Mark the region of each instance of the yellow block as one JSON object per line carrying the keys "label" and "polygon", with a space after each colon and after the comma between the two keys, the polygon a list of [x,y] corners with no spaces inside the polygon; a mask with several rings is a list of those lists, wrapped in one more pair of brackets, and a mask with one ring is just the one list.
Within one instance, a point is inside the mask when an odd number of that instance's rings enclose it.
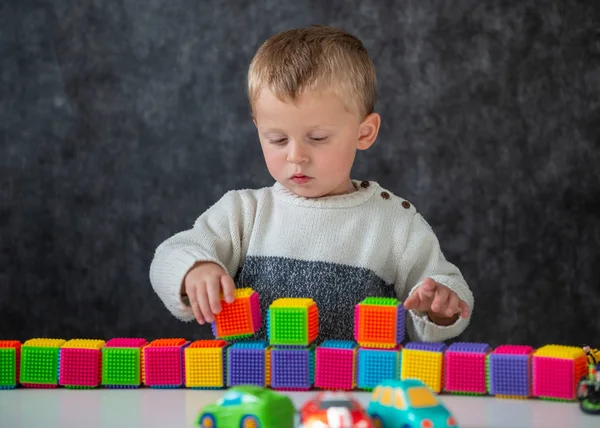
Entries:
{"label": "yellow block", "polygon": [[41,347],[60,347],[66,343],[66,340],[62,339],[57,339],[37,338],[27,340],[22,346]]}
{"label": "yellow block", "polygon": [[234,292],[234,297],[235,299],[247,297],[250,297],[254,291],[252,288],[241,288],[239,289],[235,289]]}
{"label": "yellow block", "polygon": [[266,387],[270,386],[271,382],[271,354],[272,346],[268,346],[266,349],[266,357],[265,376],[266,374],[265,385]]}
{"label": "yellow block", "polygon": [[224,387],[223,372],[223,347],[192,348],[185,348],[185,364],[186,376],[185,383],[187,387]]}
{"label": "yellow block", "polygon": [[546,357],[562,359],[574,360],[582,357],[586,357],[585,351],[581,348],[573,346],[557,345],[550,344],[541,347],[536,350],[533,355],[535,357]]}
{"label": "yellow block", "polygon": [[442,387],[443,367],[443,353],[429,351],[408,349],[403,349],[401,359],[402,370],[401,379],[403,380],[412,378],[420,380],[435,392],[439,393]]}
{"label": "yellow block", "polygon": [[272,308],[292,307],[297,308],[307,308],[315,304],[314,300],[310,298],[279,298],[274,301],[271,305]]}
{"label": "yellow block", "polygon": [[105,344],[105,340],[93,339],[71,339],[64,344],[61,348],[67,348],[90,349],[99,349],[103,348]]}

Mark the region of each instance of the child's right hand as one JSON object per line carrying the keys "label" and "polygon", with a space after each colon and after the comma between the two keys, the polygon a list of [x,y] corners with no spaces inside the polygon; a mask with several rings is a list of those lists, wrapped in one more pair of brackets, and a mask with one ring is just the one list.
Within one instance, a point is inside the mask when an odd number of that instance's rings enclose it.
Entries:
{"label": "child's right hand", "polygon": [[198,323],[203,324],[206,322],[210,323],[215,320],[214,315],[221,311],[221,288],[222,288],[226,303],[233,303],[235,285],[233,279],[218,264],[211,262],[201,262],[192,268],[187,274],[182,285],[183,290],[189,299],[192,310]]}

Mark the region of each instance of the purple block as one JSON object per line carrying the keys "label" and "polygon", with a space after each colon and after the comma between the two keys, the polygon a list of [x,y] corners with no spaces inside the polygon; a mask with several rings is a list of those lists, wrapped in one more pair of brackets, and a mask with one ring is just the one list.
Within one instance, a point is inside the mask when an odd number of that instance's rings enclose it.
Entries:
{"label": "purple block", "polygon": [[314,347],[301,349],[279,348],[273,348],[271,351],[271,387],[275,389],[292,389],[307,390],[312,387],[311,370],[311,358],[314,358]]}
{"label": "purple block", "polygon": [[397,307],[397,321],[396,325],[397,329],[396,343],[399,344],[404,341],[405,331],[405,323],[406,311],[403,305],[399,304]]}
{"label": "purple block", "polygon": [[500,354],[490,354],[488,358],[489,391],[490,395],[520,396],[527,397],[531,395],[530,355]]}
{"label": "purple block", "polygon": [[238,342],[231,345],[227,351],[228,362],[227,367],[227,386],[232,386],[246,384],[262,386],[266,386],[266,349],[269,344],[265,341],[248,341],[244,342]]}
{"label": "purple block", "polygon": [[488,353],[491,349],[489,345],[484,343],[464,342],[455,342],[450,345],[446,350],[446,352],[453,352],[476,353]]}
{"label": "purple block", "polygon": [[404,349],[415,350],[427,351],[434,352],[444,352],[446,349],[446,344],[439,342],[427,342],[411,341],[404,346]]}

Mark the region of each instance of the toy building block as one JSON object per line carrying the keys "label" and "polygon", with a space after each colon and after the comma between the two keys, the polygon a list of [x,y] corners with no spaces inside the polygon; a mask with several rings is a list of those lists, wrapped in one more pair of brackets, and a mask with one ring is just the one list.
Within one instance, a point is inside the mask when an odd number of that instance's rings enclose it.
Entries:
{"label": "toy building block", "polygon": [[63,339],[39,338],[30,339],[23,343],[21,350],[20,382],[23,387],[32,388],[55,388],[58,386],[59,372],[59,359],[60,347],[67,341]]}
{"label": "toy building block", "polygon": [[21,345],[20,341],[12,340],[0,340],[0,389],[14,389],[19,383],[19,377],[21,353]]}
{"label": "toy building block", "polygon": [[446,350],[444,356],[444,390],[453,393],[469,395],[482,395],[487,393],[487,375],[486,366],[487,356],[491,351],[491,347],[486,343],[454,342]]}
{"label": "toy building block", "polygon": [[400,344],[404,339],[406,310],[402,304],[395,298],[373,297],[368,297],[355,306],[355,317],[354,336],[359,346],[366,348],[393,348]]}
{"label": "toy building block", "polygon": [[356,386],[356,357],[358,346],[354,341],[332,340],[326,340],[316,348],[315,377],[315,387],[330,390],[353,390]]}
{"label": "toy building block", "polygon": [[224,340],[198,340],[191,343],[185,350],[185,386],[194,389],[220,389],[226,386],[225,372],[226,354],[226,350],[228,343]]}
{"label": "toy building block", "polygon": [[212,324],[212,330],[213,334],[216,339],[230,340],[250,337],[258,331],[262,324],[262,318],[258,293],[250,288],[242,288],[234,290],[234,301],[230,303],[226,303],[222,296],[221,303],[222,309],[220,313],[215,315],[215,320]]}
{"label": "toy building block", "polygon": [[263,340],[258,340],[254,341],[244,341],[233,343],[227,350],[227,387],[246,384],[267,387],[270,381],[269,377],[270,355],[270,348],[267,341]]}
{"label": "toy building block", "polygon": [[401,380],[412,379],[416,379],[420,380],[436,393],[440,393],[443,385],[443,374],[444,352],[447,346],[443,343],[411,341],[404,346],[402,351],[401,372]]}
{"label": "toy building block", "polygon": [[145,385],[154,388],[178,388],[183,386],[185,382],[185,355],[184,351],[191,343],[182,338],[166,338],[164,339],[156,339],[143,348],[143,381]]}
{"label": "toy building block", "polygon": [[577,384],[581,378],[587,374],[587,360],[586,355],[582,348],[570,346],[558,345],[549,344],[538,349],[534,352],[532,361],[533,381],[533,396],[538,398],[562,401],[572,401],[577,399],[576,388]]}
{"label": "toy building block", "polygon": [[400,345],[392,349],[359,348],[357,352],[357,388],[365,390],[371,390],[384,380],[400,380],[402,348]]}
{"label": "toy building block", "polygon": [[317,339],[319,331],[318,309],[316,303],[311,298],[281,298],[275,300],[269,307],[267,318],[267,333],[271,345],[282,345],[304,347],[310,346],[313,341]]}
{"label": "toy building block", "polygon": [[83,339],[73,339],[66,342],[60,349],[60,354],[59,385],[74,389],[96,388],[101,382],[102,374],[102,359],[101,350],[105,344],[105,340]]}
{"label": "toy building block", "polygon": [[531,376],[531,361],[534,348],[527,345],[501,345],[487,356],[487,373],[488,393],[499,398],[526,399],[531,397],[532,393]]}
{"label": "toy building block", "polygon": [[115,338],[108,340],[102,350],[102,378],[101,382],[104,387],[111,388],[139,388],[143,381],[142,376],[142,361],[143,363],[142,352],[143,348],[148,344],[147,340],[143,338]]}
{"label": "toy building block", "polygon": [[297,391],[308,390],[314,385],[315,345],[308,348],[302,348],[272,347],[270,354],[270,372],[271,378],[270,385],[272,389],[284,391]]}

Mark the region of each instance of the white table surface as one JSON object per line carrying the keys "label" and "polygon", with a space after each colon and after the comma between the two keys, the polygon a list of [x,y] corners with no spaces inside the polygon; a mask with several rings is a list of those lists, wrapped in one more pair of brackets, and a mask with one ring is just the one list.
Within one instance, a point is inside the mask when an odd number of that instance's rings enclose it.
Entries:
{"label": "white table surface", "polygon": [[[113,390],[105,389],[83,390],[70,390],[62,388],[51,390],[21,389],[0,391],[0,427],[20,428],[43,427],[47,428],[62,427],[94,428],[98,427],[117,428],[121,427],[134,428],[191,428],[203,405],[214,401],[223,394],[224,390],[206,391],[188,389],[166,390],[143,388],[135,390]],[[485,427],[504,428],[516,427],[563,428],[600,428],[600,416],[590,416],[580,411],[578,403],[567,403],[536,400],[513,400],[488,397],[477,397],[441,395],[441,399],[458,420],[461,428],[481,428]],[[297,408],[310,398],[316,391],[289,394]],[[352,392],[363,405],[367,406],[370,396],[369,392]]]}

